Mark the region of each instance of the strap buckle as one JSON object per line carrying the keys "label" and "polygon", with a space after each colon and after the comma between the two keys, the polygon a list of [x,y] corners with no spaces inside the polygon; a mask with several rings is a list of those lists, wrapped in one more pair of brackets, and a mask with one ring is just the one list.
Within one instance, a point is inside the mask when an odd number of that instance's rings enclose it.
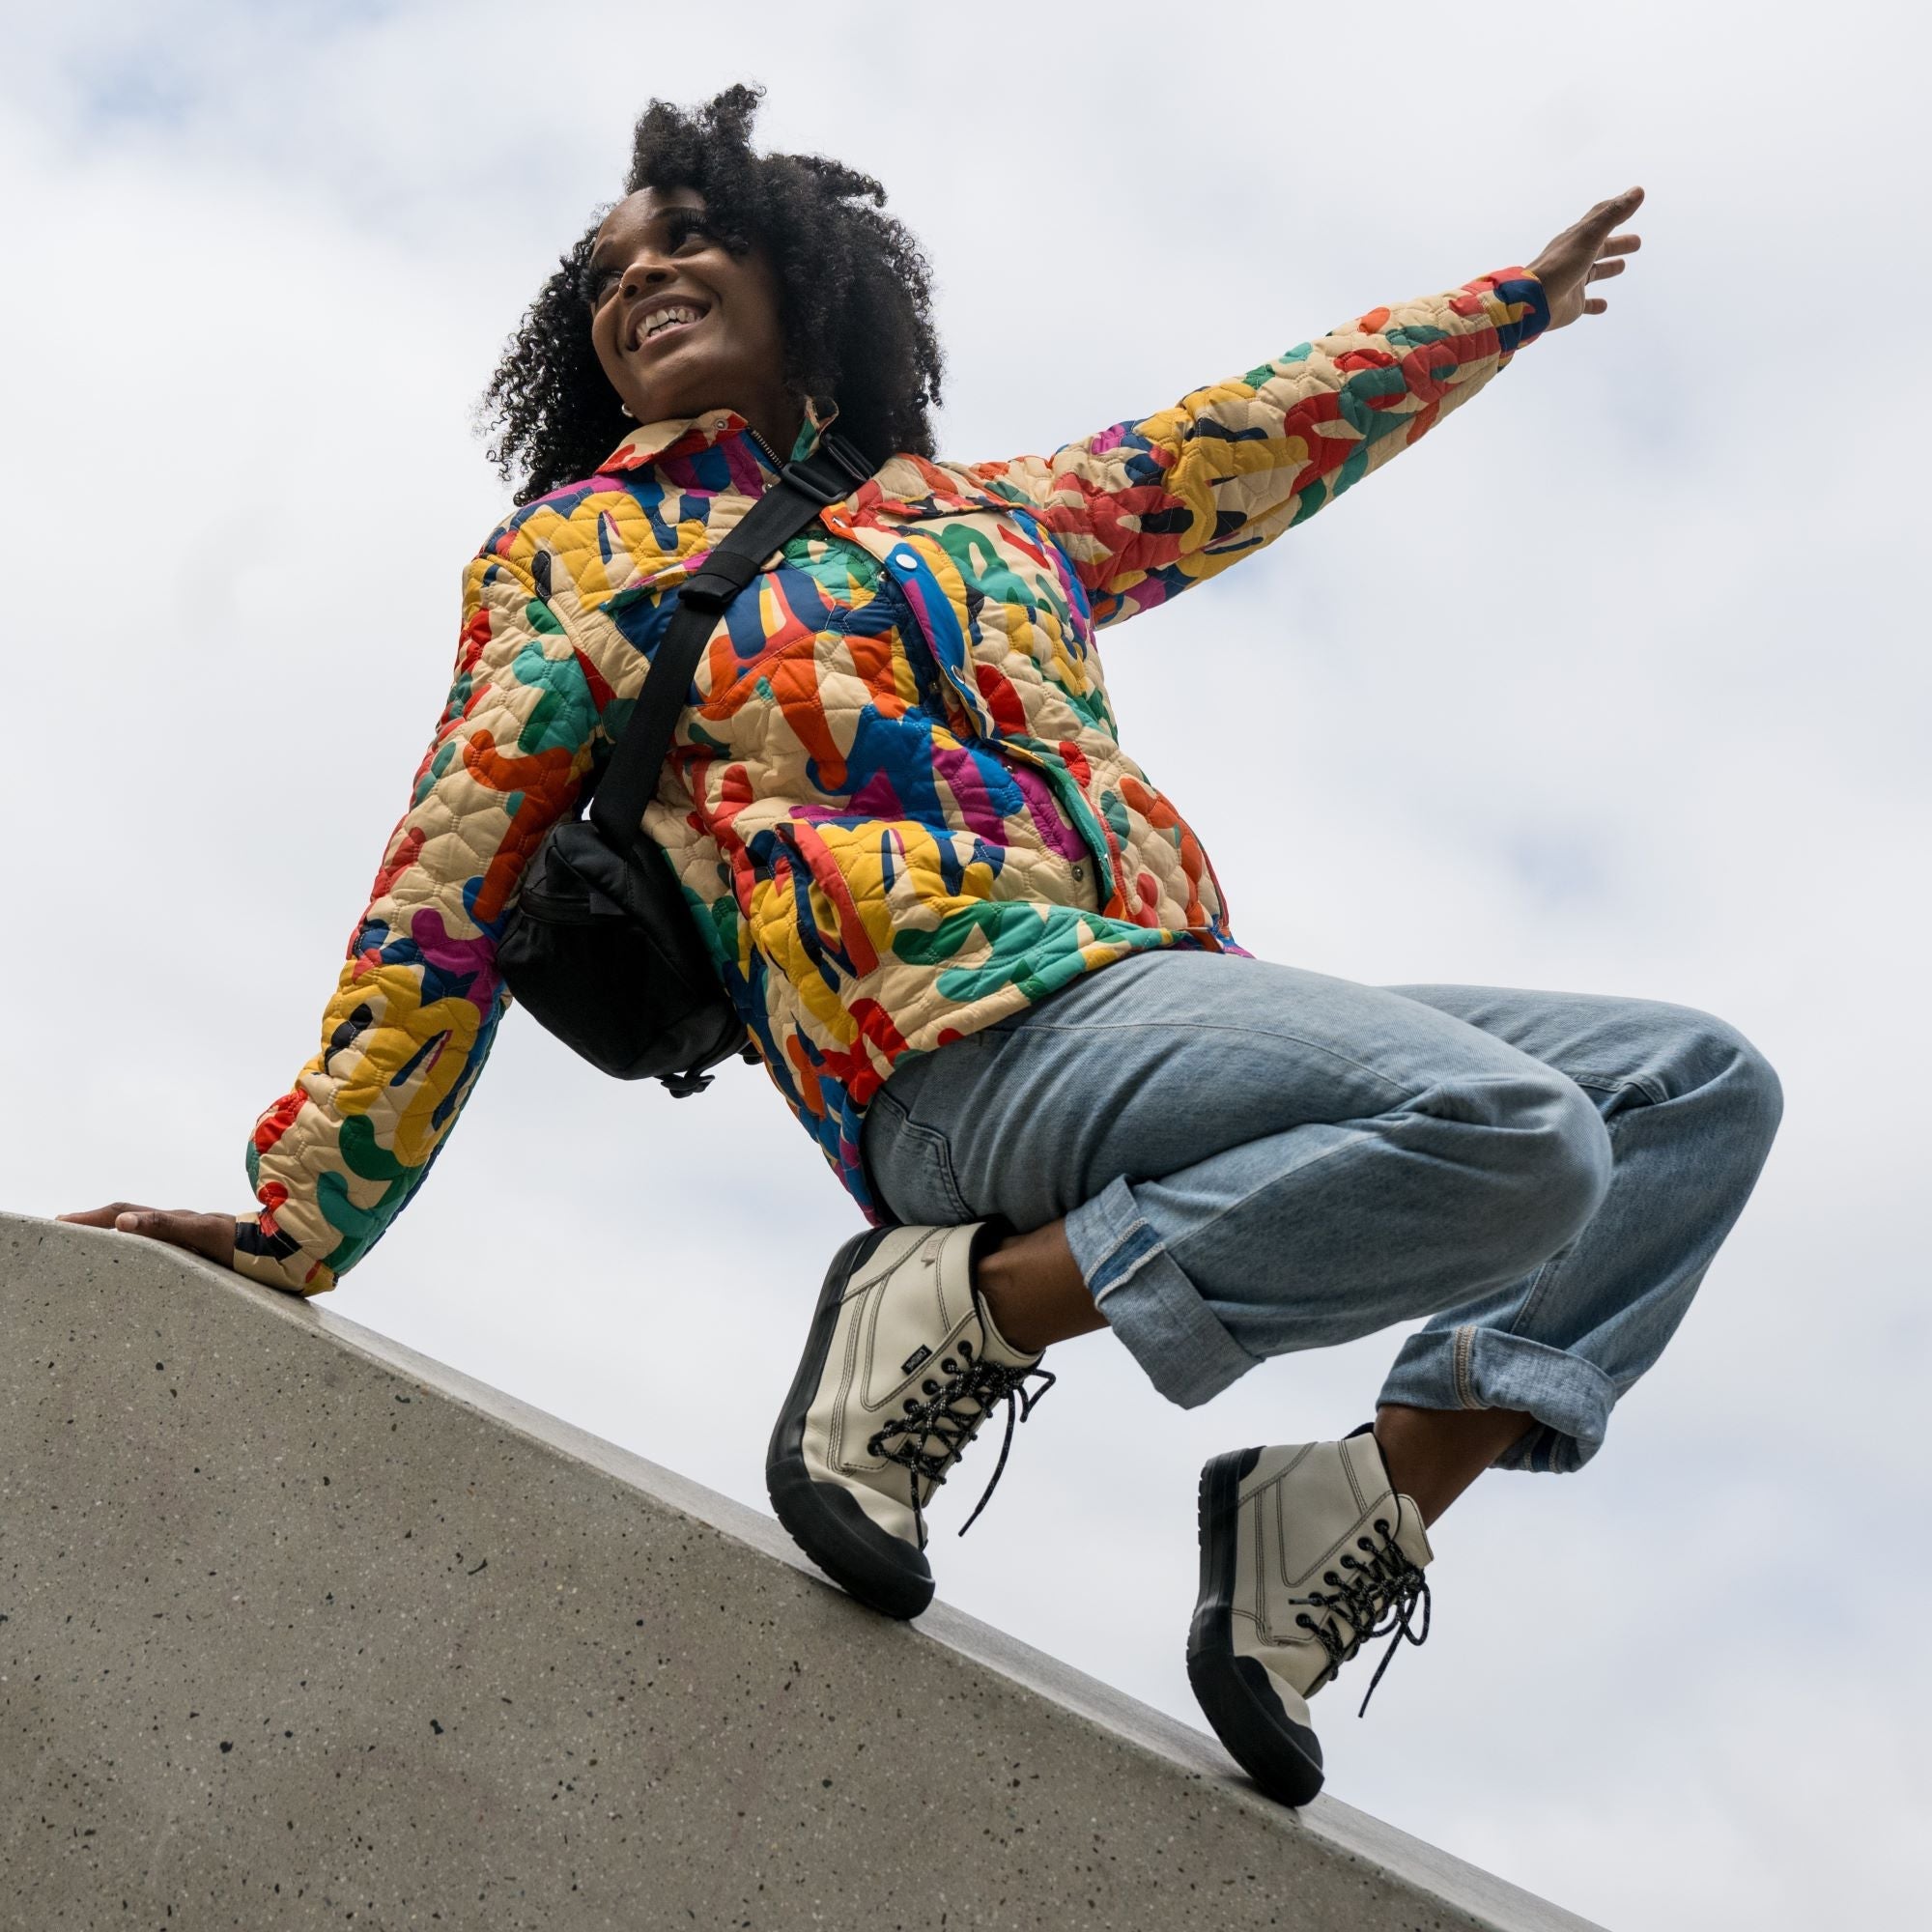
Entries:
{"label": "strap buckle", "polygon": [[[848,497],[873,475],[873,467],[856,446],[835,432],[827,431],[810,456],[785,465],[779,474],[781,486],[822,509]],[[688,581],[680,592],[681,603],[707,613],[720,614],[759,573],[761,557],[749,552],[734,551],[726,545],[712,554],[706,564]],[[744,527],[753,530],[759,526],[752,520],[763,514],[775,525],[781,521],[765,508],[769,496],[748,515]],[[796,528],[799,521],[795,516],[786,527]]]}
{"label": "strap buckle", "polygon": [[826,431],[810,456],[785,464],[780,474],[785,483],[823,507],[848,497],[873,475],[875,467],[849,440],[835,431]]}

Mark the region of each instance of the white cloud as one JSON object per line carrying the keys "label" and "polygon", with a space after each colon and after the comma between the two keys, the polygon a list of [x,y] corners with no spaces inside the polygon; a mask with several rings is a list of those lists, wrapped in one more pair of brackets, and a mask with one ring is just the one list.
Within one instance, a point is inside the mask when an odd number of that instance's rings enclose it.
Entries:
{"label": "white cloud", "polygon": [[[1365,980],[1459,979],[1640,992],[1719,1009],[1760,1040],[1786,1079],[1787,1124],[1758,1195],[1680,1337],[1580,1480],[1486,1484],[1442,1526],[1438,1631],[1355,1724],[1347,1682],[1325,1722],[1339,1794],[1611,1924],[1792,1926],[1903,1915],[1924,1786],[1925,1676],[1904,1620],[1927,1582],[1917,1389],[1930,1353],[1921,1241],[1926,668],[1911,547],[1923,518],[1922,163],[1912,142],[1924,28],[1888,9],[1841,7],[1826,28],[1747,8],[1548,8],[1501,26],[1397,5],[1361,17],[1250,7],[1036,9],[1022,36],[957,10],[739,8],[701,47],[601,0],[561,14],[493,5],[44,11],[16,31],[4,171],[16,292],[4,319],[10,709],[9,1205],[48,1212],[122,1193],[213,1207],[240,1201],[245,1130],[298,1065],[446,680],[460,565],[503,506],[468,412],[522,303],[617,174],[636,109],[753,72],[771,82],[765,136],[874,168],[936,257],[952,368],[947,444],[968,458],[1036,446],[1164,401],[1361,309],[1521,258],[1597,194],[1643,179],[1647,249],[1607,317],[1541,345],[1425,446],[1237,574],[1111,638],[1107,662],[1128,742],[1203,830],[1252,951]],[[332,1306],[704,1481],[760,1501],[763,1413],[787,1380],[807,1296],[852,1216],[795,1126],[749,1072],[688,1106],[601,1082],[529,1026],[512,1026],[434,1181]],[[1104,1336],[1069,1346],[994,1504],[968,1540],[934,1539],[950,1599],[1182,1715],[1195,1469],[1229,1444],[1339,1432],[1367,1412],[1387,1343],[1270,1364],[1205,1411],[1171,1410]],[[732,1396],[721,1409],[690,1369],[729,1342]]]}

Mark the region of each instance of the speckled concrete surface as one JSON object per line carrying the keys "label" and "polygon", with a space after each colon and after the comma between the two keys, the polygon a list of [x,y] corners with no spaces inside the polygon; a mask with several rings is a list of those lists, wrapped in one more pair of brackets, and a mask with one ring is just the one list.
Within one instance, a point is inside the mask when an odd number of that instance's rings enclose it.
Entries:
{"label": "speckled concrete surface", "polygon": [[1211,1742],[945,1608],[905,1627],[868,1615],[806,1570],[775,1523],[326,1312],[131,1238],[0,1215],[0,1922],[10,1929],[481,1927],[512,1932],[658,1928],[1144,1928],[1578,1931],[1578,1920],[1326,1800],[1290,1815],[1246,1788]]}

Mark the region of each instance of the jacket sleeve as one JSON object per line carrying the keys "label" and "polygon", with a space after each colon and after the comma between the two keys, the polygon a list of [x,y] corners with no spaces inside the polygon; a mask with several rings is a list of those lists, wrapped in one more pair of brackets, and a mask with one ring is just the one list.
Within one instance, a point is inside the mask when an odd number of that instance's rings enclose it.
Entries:
{"label": "jacket sleeve", "polygon": [[1033,510],[1065,554],[1093,600],[1095,623],[1110,623],[1160,603],[1270,542],[1422,436],[1440,416],[1471,396],[1548,324],[1542,285],[1522,269],[1511,267],[1441,294],[1371,312],[1254,370],[1191,393],[1177,407],[1070,442],[1053,455],[978,467],[974,473],[989,488]]}
{"label": "jacket sleeve", "polygon": [[259,1117],[245,1156],[260,1213],[238,1222],[235,1269],[269,1285],[309,1295],[325,1292],[370,1248],[422,1181],[474,1086],[508,1001],[495,967],[505,911],[535,844],[578,798],[610,693],[539,586],[548,563],[518,531],[495,540],[466,570],[460,644],[447,704],[415,777],[410,804],[392,834],[321,1025],[320,1046],[289,1090]]}

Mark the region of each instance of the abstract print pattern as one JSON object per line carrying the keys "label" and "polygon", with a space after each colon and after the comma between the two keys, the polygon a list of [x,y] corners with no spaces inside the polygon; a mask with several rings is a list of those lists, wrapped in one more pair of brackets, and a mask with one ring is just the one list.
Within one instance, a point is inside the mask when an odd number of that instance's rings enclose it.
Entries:
{"label": "abstract print pattern", "polygon": [[[1179,812],[1122,748],[1094,642],[1096,632],[1212,576],[1322,507],[1469,397],[1548,322],[1541,287],[1516,268],[1357,321],[1144,420],[1122,423],[1046,456],[961,467],[900,454],[780,554],[720,617],[644,827],[665,853],[770,1076],[863,1209],[873,1215],[857,1153],[866,1108],[897,1063],[1017,1012],[1086,973],[1151,947],[1236,950],[1214,868]],[[550,826],[576,808],[624,726],[681,584],[770,483],[775,468],[741,417],[725,412],[639,428],[594,475],[526,505],[494,532],[465,573],[462,628],[450,695],[350,943],[315,1056],[257,1122],[247,1156],[260,1212],[238,1224],[237,1268],[284,1289],[320,1293],[361,1258],[423,1180],[474,1086],[507,1004],[495,954],[526,864]]]}

